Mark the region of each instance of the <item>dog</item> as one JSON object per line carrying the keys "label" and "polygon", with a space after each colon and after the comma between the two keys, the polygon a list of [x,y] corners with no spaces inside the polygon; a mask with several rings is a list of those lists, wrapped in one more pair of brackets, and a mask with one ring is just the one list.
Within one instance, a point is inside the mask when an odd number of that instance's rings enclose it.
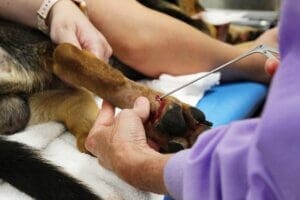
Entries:
{"label": "dog", "polygon": [[[129,79],[141,77],[113,56],[108,65],[87,51],[78,49],[70,44],[64,44],[57,46],[51,42],[49,38],[38,31],[21,25],[0,19],[0,135],[8,135],[22,130],[27,126],[49,121],[57,121],[63,123],[76,138],[78,150],[87,153],[84,145],[87,135],[93,124],[99,111],[94,98],[94,94],[110,101],[113,105],[123,108],[131,108],[135,99],[139,96],[146,96],[150,101],[151,112],[149,120],[145,124],[147,137],[156,142],[161,148],[161,152],[175,152],[192,146],[201,132],[210,128],[212,124],[206,120],[205,116],[199,109],[183,103],[172,97],[160,99],[161,93],[139,84]],[[22,144],[6,140],[4,137],[0,137],[0,178],[36,199],[100,199],[88,188],[75,179],[41,158],[34,150]],[[143,5],[177,18],[212,36],[211,30],[205,21],[192,19],[192,15],[204,9],[193,0],[166,1],[160,0],[139,0]],[[78,87],[71,86],[57,77],[63,77],[68,82]]]}
{"label": "dog", "polygon": [[[151,103],[151,113],[150,118],[145,125],[147,136],[157,143],[161,148],[161,152],[174,152],[191,146],[199,134],[210,127],[211,123],[206,120],[204,114],[196,108],[183,103],[173,97],[159,98],[162,94],[128,79],[118,70],[103,62],[87,51],[82,51],[69,44],[64,44],[57,46],[51,42],[49,38],[38,31],[21,25],[0,19],[0,135],[8,135],[22,130],[27,126],[49,121],[57,121],[63,123],[76,139],[78,149],[82,152],[87,152],[84,145],[87,136],[95,120],[99,110],[94,99],[95,94],[110,101],[113,105],[123,108],[131,108],[135,99],[139,96],[147,96]],[[7,140],[0,136],[0,178],[36,199],[101,199],[78,181],[51,164],[39,157],[38,153],[25,145]],[[60,80],[59,76],[78,87],[73,87]],[[122,67],[122,63],[113,57],[111,63],[117,63]]]}

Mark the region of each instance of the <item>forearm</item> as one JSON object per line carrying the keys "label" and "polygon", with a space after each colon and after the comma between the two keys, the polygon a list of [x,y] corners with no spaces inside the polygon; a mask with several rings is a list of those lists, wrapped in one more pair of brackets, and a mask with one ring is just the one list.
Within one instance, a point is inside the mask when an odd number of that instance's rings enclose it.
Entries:
{"label": "forearm", "polygon": [[[138,153],[136,152],[131,155],[124,155],[118,160],[119,164],[115,166],[118,166],[114,170],[120,177],[127,182],[135,187],[145,191],[148,191],[161,194],[168,194],[164,181],[164,168],[167,162],[172,155],[170,154],[160,154],[154,151],[146,154]],[[128,159],[130,158],[135,158],[132,160]],[[136,155],[138,155],[138,159]]]}
{"label": "forearm", "polygon": [[[175,75],[191,73],[210,70],[219,65],[224,63],[241,54],[243,50],[221,42],[211,38],[203,33],[169,16],[151,10],[141,5],[134,0],[119,0],[114,1],[98,0],[87,0],[90,18],[96,27],[100,29],[107,38],[114,50],[115,55],[127,64],[139,71],[149,76],[157,76],[162,73],[167,73]],[[256,73],[248,75],[249,70],[252,73],[255,67],[264,63],[255,61],[252,60],[244,61],[242,65],[238,64],[233,65],[233,70],[225,74],[225,80],[229,80],[238,76],[241,77],[256,79]],[[261,80],[263,78],[259,77],[257,79]],[[245,74],[244,69],[247,71]]]}
{"label": "forearm", "polygon": [[0,4],[0,16],[4,18],[24,24],[32,27],[36,27],[36,13],[42,3],[42,0],[3,0]]}
{"label": "forearm", "polygon": [[[234,64],[225,68],[221,71],[222,73],[222,81],[228,82],[229,81],[255,81],[265,83],[269,83],[271,76],[265,72],[265,70],[263,66],[266,61],[266,57],[262,55],[256,54],[255,56],[255,54],[245,58]],[[238,54],[234,57],[236,57],[249,50],[247,49],[243,50],[239,49]],[[230,61],[230,59],[228,60],[223,62],[222,64],[226,63],[226,62]]]}
{"label": "forearm", "polygon": [[[164,72],[174,74],[191,73],[199,70],[201,65],[202,70],[207,70],[213,65],[211,57],[213,52],[218,53],[218,49],[223,48],[228,49],[230,46],[218,42],[216,48],[212,48],[214,43],[212,39],[202,33],[187,25],[166,15],[153,11],[132,0],[107,1],[103,0],[87,0],[90,18],[93,22],[95,26],[99,28],[108,39],[114,50],[114,53],[122,60],[131,66],[148,75],[154,76]],[[208,47],[206,43],[212,44]]]}

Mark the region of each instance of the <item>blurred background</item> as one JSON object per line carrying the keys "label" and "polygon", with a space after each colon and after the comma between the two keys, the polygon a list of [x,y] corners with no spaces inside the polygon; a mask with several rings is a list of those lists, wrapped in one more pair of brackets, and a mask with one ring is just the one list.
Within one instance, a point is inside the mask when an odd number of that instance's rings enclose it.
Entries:
{"label": "blurred background", "polygon": [[199,2],[207,8],[211,8],[228,9],[238,9],[257,10],[265,10],[272,11],[279,10],[280,6],[280,0],[199,0]]}
{"label": "blurred background", "polygon": [[280,6],[283,0],[199,0],[200,3],[205,7],[208,12],[206,16],[207,20],[216,19],[216,18],[230,21],[231,24],[245,26],[249,26],[257,28],[262,30],[266,30],[272,27],[276,26],[280,16]]}

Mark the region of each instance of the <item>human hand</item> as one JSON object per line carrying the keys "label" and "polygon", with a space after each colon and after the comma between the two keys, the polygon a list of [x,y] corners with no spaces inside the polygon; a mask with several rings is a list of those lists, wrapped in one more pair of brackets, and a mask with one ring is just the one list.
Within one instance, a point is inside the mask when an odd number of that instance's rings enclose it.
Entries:
{"label": "human hand", "polygon": [[94,155],[98,158],[100,164],[106,168],[115,172],[118,176],[132,185],[141,189],[159,193],[165,193],[166,189],[164,185],[163,176],[163,169],[170,155],[162,155],[157,152],[148,145],[143,124],[148,118],[150,110],[150,105],[148,99],[141,97],[136,100],[133,109],[126,109],[122,111],[114,118],[114,108],[108,103],[104,101],[98,117],[86,141],[86,148]]}
{"label": "human hand", "polygon": [[[259,54],[255,54],[244,59],[239,62],[237,67],[232,67],[224,70],[222,77],[223,80],[235,81],[239,79],[244,80],[256,81],[268,84],[271,80],[272,76],[276,70],[276,65],[278,66],[278,64],[275,65],[276,61],[275,59],[267,60],[266,62],[266,57]],[[247,52],[251,49],[259,45],[264,44],[271,47],[276,48],[278,47],[278,29],[277,27],[267,31],[258,38],[253,42],[251,42],[239,45],[239,54]]]}
{"label": "human hand", "polygon": [[[262,44],[263,44],[276,48],[278,47],[278,34],[279,30],[278,27],[276,27],[269,30],[268,30],[255,40],[255,44],[259,45]],[[275,73],[279,64],[279,60],[273,59],[269,58],[271,59],[267,59],[265,63],[265,71],[268,75],[273,76]]]}
{"label": "human hand", "polygon": [[[260,44],[265,44],[275,48],[279,47],[278,46],[278,31],[279,33],[278,27],[276,27],[269,30],[268,30],[258,38],[256,39],[255,44],[259,45]],[[277,69],[279,64],[279,60],[270,58],[266,60],[265,65],[265,71],[268,75],[273,76],[275,73]]]}
{"label": "human hand", "polygon": [[50,28],[50,36],[53,42],[58,44],[65,43],[70,43],[76,46],[80,49],[85,49],[90,51],[96,55],[99,58],[107,62],[112,54],[112,49],[105,38],[92,24],[88,19],[80,10],[74,3],[69,0],[61,0],[53,6],[47,20]]}
{"label": "human hand", "polygon": [[135,102],[135,105],[133,109],[123,109],[114,119],[114,109],[111,104],[106,101],[104,101],[98,117],[93,128],[91,130],[89,135],[87,139],[86,147],[88,150],[99,158],[99,162],[105,167],[112,170],[118,167],[118,163],[125,157],[121,156],[126,153],[137,152],[144,153],[146,154],[153,151],[147,144],[143,123],[148,117],[150,110],[150,104],[146,98],[142,98]]}
{"label": "human hand", "polygon": [[270,46],[274,48],[277,48],[278,46],[278,35],[279,31],[278,27],[274,27],[276,28],[273,28],[264,32],[262,35],[257,38],[254,42],[256,45],[264,44]]}
{"label": "human hand", "polygon": [[277,70],[278,67],[280,63],[280,61],[276,59],[271,58],[267,59],[267,60],[265,64],[265,69],[266,73],[272,76],[274,75]]}

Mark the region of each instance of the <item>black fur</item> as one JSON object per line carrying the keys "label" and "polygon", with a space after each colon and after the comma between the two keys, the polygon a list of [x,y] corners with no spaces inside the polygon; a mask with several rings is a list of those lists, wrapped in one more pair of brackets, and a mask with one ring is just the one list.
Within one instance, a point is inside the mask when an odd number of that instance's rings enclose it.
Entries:
{"label": "black fur", "polygon": [[40,200],[99,200],[101,199],[94,194],[85,186],[75,179],[64,173],[46,161],[40,158],[36,152],[24,145],[16,142],[8,141],[0,137],[0,178],[34,198]]}
{"label": "black fur", "polygon": [[[1,57],[0,70],[0,134],[11,134],[24,129],[27,124],[30,117],[30,111],[27,102],[28,95],[35,91],[40,91],[45,88],[49,89],[54,79],[52,75],[43,69],[43,65],[41,56],[51,57],[48,52],[52,52],[51,50],[54,46],[49,39],[41,33],[37,31],[21,25],[3,20],[0,20],[0,53],[6,55]],[[21,191],[38,200],[99,200],[100,198],[95,195],[85,186],[75,179],[63,172],[57,167],[40,158],[37,152],[22,144],[6,140],[0,136],[0,179],[9,183]],[[17,73],[17,77],[13,76]]]}
{"label": "black fur", "polygon": [[54,48],[53,42],[51,43],[50,39],[40,32],[36,30],[19,24],[10,22],[5,20],[0,20],[0,46],[6,50],[8,54],[14,58],[18,63],[22,65],[22,68],[33,70],[40,70],[42,65],[41,61],[43,60],[39,58],[45,52],[53,52],[48,50]]}
{"label": "black fur", "polygon": [[[30,93],[34,91],[40,91],[49,84],[51,85],[52,76],[48,77],[47,73],[43,70],[40,55],[51,57],[50,55],[45,55],[55,47],[46,36],[39,32],[21,25],[9,22],[4,20],[0,20],[0,48],[3,48],[11,57],[5,59],[18,71],[32,71],[40,76],[36,79],[30,79],[34,81],[32,85],[22,88],[19,83],[8,83],[1,81],[0,86],[0,117],[3,124],[0,123],[0,134],[10,134],[23,129],[28,122],[29,116],[28,106],[25,99],[21,98],[17,93],[22,92]],[[58,168],[39,157],[38,153],[26,146],[16,142],[8,141],[0,136],[0,178],[9,183],[18,189],[39,200],[96,200],[100,199],[85,186],[73,178],[59,170]],[[185,22],[205,32],[207,29],[203,22],[194,20],[182,12],[171,7],[169,2],[161,0],[139,0],[140,3],[150,8],[167,14]],[[131,70],[125,65],[113,57],[111,63],[126,74],[133,74]],[[134,74],[133,78],[137,79],[140,78],[140,74]],[[7,87],[16,94],[6,92]],[[10,110],[9,114],[5,113]]]}
{"label": "black fur", "polygon": [[[5,56],[0,57],[1,62],[0,65],[0,78],[2,78],[5,73],[7,78],[5,78],[0,80],[0,94],[22,93],[27,94],[40,91],[49,86],[54,78],[51,73],[47,72],[44,68],[44,59],[41,59],[44,55],[50,63],[52,57],[51,53],[55,46],[50,40],[50,39],[38,31],[20,24],[1,19],[0,20],[0,54],[5,54]],[[6,71],[2,69],[4,64],[7,67]]]}

